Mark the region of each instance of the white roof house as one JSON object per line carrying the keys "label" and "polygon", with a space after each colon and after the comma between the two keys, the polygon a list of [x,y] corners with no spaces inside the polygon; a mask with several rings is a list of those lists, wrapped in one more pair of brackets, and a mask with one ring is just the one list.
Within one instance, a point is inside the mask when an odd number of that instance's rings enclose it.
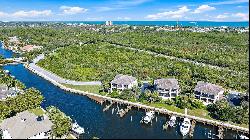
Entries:
{"label": "white roof house", "polygon": [[20,113],[19,112],[16,116],[3,120],[3,121],[0,127],[3,133],[3,139],[46,139],[49,137],[49,133],[51,130],[53,124],[52,123],[46,115],[44,118],[45,119],[39,119],[35,114],[28,112],[30,111],[25,111]]}
{"label": "white roof house", "polygon": [[195,97],[198,99],[203,100],[205,105],[206,105],[210,103],[214,103],[218,100],[219,100],[223,97],[224,89],[220,86],[213,84],[201,81],[199,81],[195,87],[194,92],[195,90]]}
{"label": "white roof house", "polygon": [[114,89],[123,90],[126,89],[132,89],[132,87],[137,86],[137,81],[135,77],[127,75],[119,74],[118,75],[117,74],[111,82],[110,81],[111,87],[111,92],[113,88]]}
{"label": "white roof house", "polygon": [[159,96],[163,98],[163,99],[167,99],[176,98],[174,97],[178,96],[180,89],[177,79],[171,78],[160,78],[162,79],[158,79],[154,80],[154,85],[156,89],[159,93]]}

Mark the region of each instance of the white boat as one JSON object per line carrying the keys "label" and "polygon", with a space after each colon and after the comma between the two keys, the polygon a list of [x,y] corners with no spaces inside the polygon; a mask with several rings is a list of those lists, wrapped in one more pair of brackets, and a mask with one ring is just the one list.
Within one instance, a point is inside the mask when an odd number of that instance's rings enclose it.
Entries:
{"label": "white boat", "polygon": [[155,112],[153,111],[148,111],[150,112],[146,112],[146,116],[143,117],[141,121],[141,123],[146,123],[147,124],[151,122],[152,122],[152,121],[155,116]]}
{"label": "white boat", "polygon": [[188,118],[184,118],[184,120],[181,125],[180,127],[180,131],[183,136],[187,135],[190,129],[191,125],[190,120]]}
{"label": "white boat", "polygon": [[240,135],[240,139],[250,139],[248,137],[244,135]]}
{"label": "white boat", "polygon": [[77,122],[76,122],[72,124],[72,131],[73,131],[78,134],[79,134],[79,135],[84,133],[84,128],[83,128],[80,126],[79,126]]}
{"label": "white boat", "polygon": [[170,127],[174,127],[175,125],[176,120],[176,116],[171,116],[170,120],[169,120],[168,124]]}

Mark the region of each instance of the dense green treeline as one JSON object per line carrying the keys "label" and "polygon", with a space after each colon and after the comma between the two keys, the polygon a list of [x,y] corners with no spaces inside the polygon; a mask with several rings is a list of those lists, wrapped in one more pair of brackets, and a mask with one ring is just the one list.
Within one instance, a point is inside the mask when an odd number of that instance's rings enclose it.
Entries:
{"label": "dense green treeline", "polygon": [[84,81],[101,80],[105,85],[112,80],[116,74],[127,74],[132,75],[136,77],[140,80],[152,80],[156,78],[170,77],[174,77],[178,79],[182,89],[182,93],[188,92],[192,92],[194,87],[198,81],[202,80],[220,85],[226,88],[235,89],[245,91],[248,89],[248,77],[245,75],[232,73],[225,70],[218,70],[212,69],[208,67],[199,67],[199,66],[187,63],[175,61],[160,57],[155,57],[151,55],[145,53],[122,49],[123,48],[117,48],[109,44],[100,43],[98,44],[91,44],[80,46],[71,46],[59,49],[54,53],[46,57],[47,58],[41,61],[37,64],[53,72],[62,77],[79,81]]}
{"label": "dense green treeline", "polygon": [[25,89],[23,94],[19,94],[18,96],[6,99],[7,100],[0,101],[0,119],[2,120],[6,118],[14,116],[15,114],[26,110],[38,108],[42,102],[43,101],[43,97],[39,91],[33,88]]}
{"label": "dense green treeline", "polygon": [[[241,34],[232,32],[228,33],[216,32],[198,33],[186,31],[171,32],[139,29],[137,30],[133,30],[129,28],[124,29],[121,27],[119,32],[107,32],[112,27],[101,28],[95,31],[86,29],[83,27],[68,27],[63,27],[26,27],[8,28],[10,27],[0,28],[0,40],[7,40],[7,36],[18,36],[24,44],[32,44],[45,46],[42,51],[49,52],[57,48],[72,45],[89,43],[106,42],[115,43],[136,48],[148,50],[155,52],[177,57],[180,58],[184,58],[213,65],[230,68],[232,70],[241,71],[247,73],[248,71],[248,55],[249,37],[248,33],[241,33]],[[119,30],[119,28],[114,26],[115,30]]]}
{"label": "dense green treeline", "polygon": [[108,37],[109,42],[120,44],[134,48],[143,49],[180,58],[185,58],[196,61],[218,66],[224,67],[228,67],[233,70],[242,71],[248,71],[248,50],[249,42],[248,37],[250,36],[246,33],[242,34],[234,33],[226,33],[214,32],[204,33],[184,32],[186,31],[178,32],[154,32],[146,33],[142,31],[140,32],[118,33],[110,35],[109,39]]}
{"label": "dense green treeline", "polygon": [[[24,54],[27,58],[31,60],[38,54],[42,52],[49,53],[53,50],[63,47],[67,47],[64,54],[59,55],[58,61],[50,60],[46,60],[50,66],[44,66],[59,75],[70,79],[79,80],[96,80],[109,81],[116,73],[124,73],[134,75],[141,79],[156,78],[161,77],[174,76],[183,79],[182,85],[189,85],[183,89],[192,87],[198,79],[219,84],[224,87],[245,91],[248,89],[248,48],[249,42],[247,33],[240,34],[236,33],[209,32],[207,33],[196,33],[185,31],[174,32],[156,31],[150,30],[146,31],[141,29],[135,30],[129,29],[123,30],[119,33],[113,32],[107,32],[108,29],[101,29],[98,31],[93,31],[80,27],[64,27],[34,27],[0,28],[0,40],[7,39],[8,36],[18,36],[23,44],[32,44],[45,46],[41,51],[36,51]],[[182,58],[187,58],[197,61],[229,68],[233,70],[239,71],[243,74],[238,74],[230,72],[218,70],[213,70],[206,67],[201,67],[179,62],[168,64],[170,60],[164,58],[144,57],[139,56],[135,58],[131,57],[124,57],[127,53],[120,52],[118,56],[114,50],[105,50],[104,53],[96,50],[96,48],[92,49],[92,45],[84,46],[82,44],[95,44],[95,43],[105,42],[121,44],[160,53]],[[74,51],[76,45],[82,45],[85,50],[81,50]],[[69,60],[65,59],[69,54],[71,58]],[[101,63],[105,63],[105,68],[101,67]],[[91,56],[83,55],[92,52]],[[95,56],[93,60],[87,58]],[[58,65],[53,66],[50,62]],[[142,56],[151,56],[145,54]],[[130,54],[135,55],[131,51]],[[57,58],[54,55],[53,59]]]}

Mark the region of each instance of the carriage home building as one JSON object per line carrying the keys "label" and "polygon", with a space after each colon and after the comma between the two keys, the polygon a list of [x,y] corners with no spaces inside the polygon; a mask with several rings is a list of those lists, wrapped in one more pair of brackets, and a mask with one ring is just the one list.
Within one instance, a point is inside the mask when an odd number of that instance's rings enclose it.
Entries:
{"label": "carriage home building", "polygon": [[132,89],[132,88],[137,86],[138,84],[136,78],[132,76],[119,74],[120,75],[116,75],[114,79],[110,82],[110,87],[111,85],[110,92],[112,92],[115,88],[115,90],[119,90],[121,91],[127,89]]}
{"label": "carriage home building", "polygon": [[45,117],[39,117],[34,114],[29,112],[30,111],[25,111],[20,113],[19,112],[16,116],[3,120],[3,121],[0,128],[2,132],[3,136],[3,139],[48,139],[50,135],[50,133],[52,129],[52,123],[46,115],[43,116]]}
{"label": "carriage home building", "polygon": [[206,105],[211,103],[215,103],[218,100],[223,96],[224,90],[223,88],[219,86],[214,84],[208,83],[201,81],[199,81],[196,86],[194,90],[195,95],[196,99],[202,100]]}
{"label": "carriage home building", "polygon": [[160,97],[162,97],[162,99],[171,99],[176,97],[177,96],[178,96],[180,88],[179,89],[178,81],[176,79],[172,78],[167,78],[169,79],[161,78],[163,79],[158,79],[154,80],[154,86],[155,90],[157,90],[159,94]]}

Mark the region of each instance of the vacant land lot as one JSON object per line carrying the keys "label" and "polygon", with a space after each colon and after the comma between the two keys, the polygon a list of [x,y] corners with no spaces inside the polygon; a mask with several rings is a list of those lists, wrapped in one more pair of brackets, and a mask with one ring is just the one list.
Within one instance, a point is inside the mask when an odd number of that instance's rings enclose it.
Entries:
{"label": "vacant land lot", "polygon": [[65,78],[74,80],[83,81],[101,80],[102,82],[107,83],[117,74],[127,74],[132,75],[136,77],[140,80],[152,80],[156,78],[169,77],[173,77],[178,79],[184,92],[188,91],[192,91],[197,82],[201,80],[206,81],[220,85],[226,88],[229,88],[246,91],[248,87],[248,81],[247,76],[238,75],[233,73],[222,70],[218,70],[205,67],[200,67],[192,64],[170,60],[165,58],[157,57],[142,52],[138,52],[115,47],[109,44],[105,43],[101,43],[97,44],[91,44],[80,46],[71,46],[58,49],[56,52],[48,56],[43,60],[42,60],[37,64]]}

